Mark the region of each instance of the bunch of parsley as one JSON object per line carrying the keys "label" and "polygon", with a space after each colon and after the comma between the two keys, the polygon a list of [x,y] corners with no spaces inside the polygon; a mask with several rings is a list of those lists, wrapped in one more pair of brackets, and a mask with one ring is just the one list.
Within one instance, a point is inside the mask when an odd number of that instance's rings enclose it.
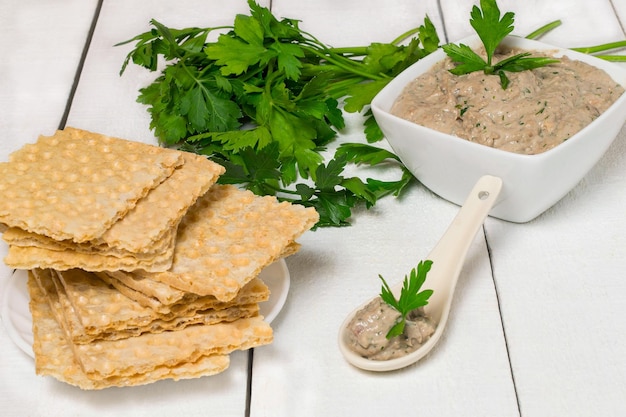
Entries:
{"label": "bunch of parsley", "polygon": [[[225,27],[172,29],[152,19],[152,29],[120,44],[135,43],[134,49],[128,54],[120,72],[122,74],[130,62],[160,74],[152,83],[139,91],[138,102],[147,105],[151,118],[150,126],[164,146],[175,146],[207,156],[226,167],[221,183],[240,184],[260,195],[277,195],[282,199],[316,208],[320,216],[319,226],[347,226],[354,207],[360,203],[370,208],[383,196],[400,194],[413,178],[393,152],[371,145],[384,137],[367,107],[375,95],[398,73],[439,47],[439,38],[431,21],[426,17],[422,26],[400,36],[390,43],[374,43],[368,46],[348,48],[331,48],[299,28],[297,20],[287,18],[279,20],[267,9],[249,0],[250,15],[236,15],[233,26]],[[329,156],[326,151],[344,125],[342,109],[348,112],[365,112],[364,132],[368,143],[343,143]],[[388,164],[399,169],[400,177],[396,182],[342,176],[347,164],[370,165]],[[207,41],[210,32],[220,33],[216,41]]]}

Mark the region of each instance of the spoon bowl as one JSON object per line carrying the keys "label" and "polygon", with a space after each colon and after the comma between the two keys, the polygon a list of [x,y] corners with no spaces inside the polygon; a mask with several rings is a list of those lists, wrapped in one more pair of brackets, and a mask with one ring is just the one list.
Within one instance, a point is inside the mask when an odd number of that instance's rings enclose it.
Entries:
{"label": "spoon bowl", "polygon": [[[344,321],[340,328],[339,335],[339,348],[346,360],[353,365],[359,368],[371,371],[389,371],[399,369],[412,364],[424,357],[437,344],[443,333],[447,322],[455,288],[469,248],[477,232],[497,200],[502,187],[502,180],[497,177],[486,175],[478,180],[459,211],[445,233],[426,259],[432,261],[432,265],[422,289],[432,289],[433,293],[424,309],[426,313],[436,325],[435,333],[422,345],[416,350],[401,357],[387,360],[374,360],[363,357],[352,350],[347,339],[347,328],[354,315],[372,300],[365,302],[352,312]],[[398,298],[402,283],[391,288],[394,293]]]}

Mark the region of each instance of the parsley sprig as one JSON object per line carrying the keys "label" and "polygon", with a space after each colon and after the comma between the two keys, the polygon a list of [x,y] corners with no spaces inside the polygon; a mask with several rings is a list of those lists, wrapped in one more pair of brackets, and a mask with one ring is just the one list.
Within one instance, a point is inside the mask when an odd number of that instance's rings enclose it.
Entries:
{"label": "parsley sprig", "polygon": [[483,70],[486,75],[498,75],[503,89],[507,88],[510,82],[505,72],[519,72],[545,66],[552,63],[558,62],[558,59],[543,57],[531,57],[531,53],[525,52],[514,55],[497,63],[493,63],[493,57],[498,46],[505,37],[514,30],[514,12],[507,12],[502,16],[495,0],[480,0],[480,7],[472,6],[470,23],[483,43],[487,57],[486,61],[468,46],[463,44],[446,44],[441,47],[451,59],[459,64],[449,71],[457,76]]}
{"label": "parsley sprig", "polygon": [[[279,20],[267,9],[249,0],[250,15],[236,15],[233,25],[223,27],[174,29],[152,19],[152,29],[120,44],[135,43],[120,69],[122,74],[131,62],[159,74],[151,84],[139,91],[138,102],[147,105],[151,118],[150,126],[162,144],[206,155],[225,166],[227,170],[219,182],[240,184],[260,195],[271,194],[292,202],[315,207],[321,216],[317,226],[348,226],[353,208],[361,203],[370,208],[383,196],[400,194],[413,178],[394,153],[373,145],[384,137],[367,106],[378,92],[401,71],[439,47],[439,38],[431,21],[426,17],[422,26],[400,36],[392,42],[345,48],[332,48],[300,28],[297,20],[286,18]],[[342,110],[351,113],[364,112],[366,143],[344,143],[332,154],[326,150],[345,126]],[[398,180],[387,181],[343,175],[348,164],[389,166],[399,170]]]}
{"label": "parsley sprig", "polygon": [[434,291],[430,290],[424,290],[420,292],[420,290],[432,265],[432,260],[420,261],[417,268],[412,269],[409,276],[405,276],[401,290],[400,296],[397,300],[391,289],[380,273],[379,276],[383,283],[380,296],[385,302],[400,313],[401,315],[397,322],[393,325],[386,335],[387,339],[401,335],[404,331],[407,315],[412,311],[428,304],[428,300]]}

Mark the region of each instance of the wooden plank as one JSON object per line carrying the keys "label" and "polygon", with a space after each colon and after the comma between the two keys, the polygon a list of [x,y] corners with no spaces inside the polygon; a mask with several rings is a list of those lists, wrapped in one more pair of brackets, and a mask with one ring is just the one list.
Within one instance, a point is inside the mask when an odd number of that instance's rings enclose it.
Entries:
{"label": "wooden plank", "polygon": [[[2,101],[3,128],[5,115],[12,136],[26,139],[0,141],[2,159],[6,160],[5,144],[16,148],[26,141],[35,140],[39,133],[52,133],[60,121],[97,1],[65,1],[49,5],[30,1],[0,6],[4,50],[17,50],[16,58],[0,62],[3,76],[1,93],[20,102]],[[50,379],[35,376],[32,359],[21,353],[10,340],[3,326],[0,332],[0,393],[0,408],[5,415],[89,415],[116,416],[129,414],[141,416],[201,415],[206,416],[245,416],[248,352],[237,352],[232,355],[230,368],[224,373],[214,377],[178,382],[167,381],[142,387],[85,392]],[[151,80],[150,75],[131,67],[127,75],[120,79],[118,72],[129,48],[113,47],[117,43],[149,29],[148,20],[154,17],[171,26],[216,25],[232,24],[235,14],[247,11],[247,4],[222,1],[182,1],[175,4],[165,1],[138,1],[130,3],[123,1],[105,1],[81,77],[67,124],[147,142],[156,142],[151,134],[146,109],[135,103],[139,88]],[[3,265],[3,284],[10,271]]]}
{"label": "wooden plank", "polygon": [[[380,201],[372,211],[357,211],[354,226],[345,229],[319,230],[302,237],[302,250],[287,260],[292,276],[292,288],[285,308],[275,323],[276,337],[273,345],[254,351],[251,416],[388,415],[412,415],[416,413],[443,416],[466,415],[470,403],[474,415],[518,416],[518,412],[484,237],[478,236],[472,248],[457,290],[452,317],[444,339],[434,352],[417,365],[397,372],[382,374],[359,371],[344,361],[337,347],[338,328],[347,314],[361,302],[378,294],[381,288],[377,273],[396,283],[426,256],[457,212],[458,207],[442,200],[421,187],[415,187],[399,201],[392,198]],[[393,34],[421,23],[426,13],[441,27],[435,2],[398,1],[385,3],[385,9],[378,9],[375,1],[344,2],[340,5],[322,1],[310,2],[276,1],[272,4],[276,14],[302,19],[301,27],[340,46],[360,44],[393,38]],[[341,142],[363,142],[362,118],[353,115],[348,118],[348,128],[341,135]]]}
{"label": "wooden plank", "polygon": [[337,347],[338,329],[346,315],[356,306],[380,292],[378,273],[396,283],[429,252],[457,211],[457,207],[431,195],[427,190],[415,188],[399,202],[392,200],[382,201],[376,210],[358,214],[358,221],[348,230],[321,230],[302,238],[303,250],[288,260],[292,278],[292,288],[285,308],[275,323],[276,337],[272,345],[255,351],[254,359],[251,416],[379,415],[408,415],[418,409],[421,413],[442,416],[462,415],[469,405],[477,415],[516,416],[518,412],[484,238],[480,234],[471,249],[456,292],[451,319],[440,345],[426,358],[414,366],[393,373],[381,374],[360,371],[344,361]]}
{"label": "wooden plank", "polygon": [[[487,236],[492,255],[494,272],[522,415],[526,417],[555,416],[623,415],[626,409],[622,394],[626,389],[626,367],[623,361],[625,338],[621,331],[626,305],[623,300],[624,284],[623,271],[626,266],[626,239],[623,232],[626,228],[623,208],[626,201],[625,163],[626,132],[624,130],[602,160],[578,186],[553,208],[535,220],[525,224],[514,224],[492,219],[486,223]],[[625,38],[609,1],[588,2],[582,1],[529,1],[525,2],[499,1],[502,10],[515,10],[518,23],[516,33],[525,34],[550,20],[563,19],[563,25],[541,40],[561,46],[586,46]],[[461,28],[462,19],[470,5],[459,7],[458,2],[444,0],[441,5],[451,39],[457,39],[470,33],[466,26]]]}
{"label": "wooden plank", "polygon": [[[119,46],[114,45],[150,29],[149,22],[153,18],[169,27],[178,28],[197,26],[208,27],[232,25],[236,13],[248,13],[248,5],[244,2],[186,0],[177,2],[174,7],[170,1],[151,1],[131,2],[117,1],[105,1],[68,119],[68,125],[149,143],[156,143],[153,133],[149,129],[149,118],[146,107],[136,102],[139,89],[149,84],[158,75],[132,64],[121,78],[118,74],[125,57],[133,45]],[[203,416],[244,416],[246,404],[248,356],[246,352],[235,352],[231,357],[231,364],[226,372],[212,377],[179,382],[165,381],[153,385],[125,390],[121,395],[119,390],[104,392],[101,398],[110,398],[110,403],[104,412],[110,415],[119,415],[124,413],[129,404],[117,399],[126,395],[128,399],[141,398],[141,408],[137,409],[136,415],[195,415],[201,410]],[[88,404],[74,405],[88,411],[92,406]]]}
{"label": "wooden plank", "polygon": [[420,2],[402,0],[387,3],[381,8],[379,2],[374,1],[344,0],[340,1],[328,0],[302,1],[276,0],[272,2],[272,11],[279,18],[287,17],[300,20],[300,27],[304,30],[315,35],[321,41],[329,45],[337,47],[368,45],[373,42],[390,42],[403,33],[423,24],[425,16],[429,17],[440,32],[443,24],[436,1]]}
{"label": "wooden plank", "polygon": [[[562,25],[552,31],[540,40],[564,47],[587,46],[621,38],[621,31],[610,1],[606,0],[601,0],[590,2],[579,0],[572,1],[562,0],[549,1],[537,0],[526,0],[522,2],[514,0],[498,0],[498,4],[501,12],[511,11],[515,12],[515,29],[513,33],[520,36],[525,36],[543,25],[556,20],[562,20]],[[440,0],[443,18],[445,19],[448,40],[453,42],[475,33],[469,23],[470,9],[479,1],[468,1],[460,3],[454,0]]]}
{"label": "wooden plank", "polygon": [[[18,2],[4,1],[0,3],[0,50],[4,58],[0,61],[0,124],[2,131],[0,142],[0,161],[7,161],[8,155],[26,143],[34,142],[40,134],[51,134],[59,126],[72,86],[74,77],[97,4],[97,0],[61,0],[53,2],[43,2],[35,0],[24,0]],[[59,385],[34,375],[34,361],[19,349],[9,337],[5,322],[0,327],[0,407],[3,415],[55,415],[54,410],[63,404],[63,395],[58,395]],[[0,295],[6,291],[5,285],[13,271],[0,262]],[[5,242],[0,239],[0,260],[6,256],[7,248]],[[66,396],[75,395],[75,391],[67,390]]]}
{"label": "wooden plank", "polygon": [[33,0],[26,0],[22,2],[3,2],[0,6],[0,49],[4,57],[0,62],[0,98],[0,124],[3,130],[3,138],[0,142],[0,160],[5,161],[9,153],[17,149],[27,142],[34,142],[41,133],[50,134],[57,128],[61,120],[95,9],[97,1],[66,0],[44,3]]}

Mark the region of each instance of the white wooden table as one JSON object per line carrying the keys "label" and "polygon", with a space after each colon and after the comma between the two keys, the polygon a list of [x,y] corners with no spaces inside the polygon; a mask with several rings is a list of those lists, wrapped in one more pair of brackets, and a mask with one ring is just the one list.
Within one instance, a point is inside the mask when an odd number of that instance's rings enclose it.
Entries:
{"label": "white wooden table", "polygon": [[[0,414],[4,416],[285,416],[376,416],[380,415],[481,416],[626,416],[626,334],[626,131],[622,132],[603,159],[577,187],[546,213],[526,224],[513,224],[490,218],[476,238],[461,277],[449,326],[438,348],[418,364],[398,372],[382,374],[362,372],[345,363],[337,347],[337,330],[345,315],[357,304],[380,291],[379,275],[400,280],[431,249],[459,208],[416,185],[401,200],[383,199],[373,210],[357,212],[351,228],[312,231],[301,238],[302,250],[287,260],[292,279],[289,299],[274,324],[275,340],[272,345],[233,355],[231,368],[219,376],[179,382],[165,381],[141,387],[88,392],[34,374],[33,361],[10,340],[4,326],[0,326]],[[173,27],[230,25],[236,13],[248,13],[245,0],[55,0],[3,0],[0,6],[0,162],[24,144],[65,125],[156,144],[145,108],[135,102],[137,90],[151,81],[153,75],[132,65],[121,79],[117,73],[128,49],[112,46],[148,29],[151,17]],[[456,41],[472,32],[467,20],[473,0],[268,0],[261,2],[278,16],[302,19],[301,27],[332,46],[363,45],[373,41],[390,41],[398,34],[421,23],[428,13],[444,40]],[[542,39],[560,46],[586,46],[625,38],[626,0],[499,0],[500,9],[517,12],[516,34],[524,35],[547,22],[560,18],[564,24]],[[341,140],[362,141],[359,116],[350,116]],[[13,273],[3,264],[0,268],[0,289]],[[1,243],[0,257],[7,251]]]}

